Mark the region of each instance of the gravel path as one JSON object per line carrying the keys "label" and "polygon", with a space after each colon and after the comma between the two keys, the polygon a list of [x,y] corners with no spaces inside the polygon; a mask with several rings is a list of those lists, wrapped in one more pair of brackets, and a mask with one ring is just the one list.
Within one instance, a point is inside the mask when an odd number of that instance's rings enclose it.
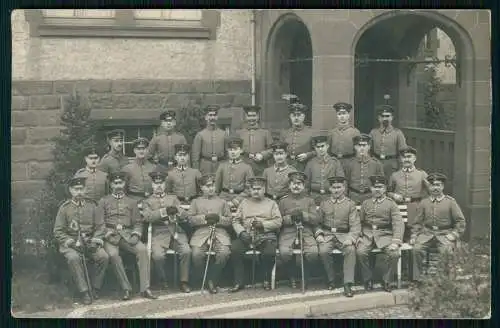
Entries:
{"label": "gravel path", "polygon": [[381,319],[416,319],[423,318],[421,315],[413,313],[406,305],[402,305],[386,308],[379,308],[368,310],[357,311],[340,313],[334,314],[330,314],[318,315],[310,318],[325,319],[374,319],[372,318]]}

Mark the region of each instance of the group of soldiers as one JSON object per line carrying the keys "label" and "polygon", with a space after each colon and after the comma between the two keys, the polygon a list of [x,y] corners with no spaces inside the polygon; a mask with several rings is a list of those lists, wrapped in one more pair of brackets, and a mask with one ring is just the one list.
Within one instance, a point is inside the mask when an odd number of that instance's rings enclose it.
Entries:
{"label": "group of soldiers", "polygon": [[[208,280],[207,288],[210,293],[218,293],[218,278],[229,260],[234,270],[234,285],[229,292],[237,292],[245,286],[245,257],[250,253],[254,268],[256,253],[265,291],[271,289],[270,278],[276,259],[287,272],[292,288],[297,288],[297,261],[301,267],[302,286],[308,270],[319,257],[325,270],[328,290],[336,288],[333,249],[343,252],[344,295],[351,298],[356,263],[360,264],[365,290],[373,290],[373,279],[369,256],[372,249],[380,249],[384,267],[382,285],[384,290],[391,291],[401,245],[406,242],[414,246],[413,281],[421,280],[423,257],[429,247],[451,252],[466,228],[464,216],[454,198],[443,193],[446,177],[438,173],[429,174],[415,167],[417,151],[407,145],[402,131],[392,125],[394,110],[389,104],[378,107],[379,127],[364,135],[350,124],[352,104],[336,102],[337,126],[326,136],[304,125],[306,106],[297,101],[289,104],[291,127],[274,141],[269,131],[259,126],[260,107],[245,106],[246,126],[229,137],[217,125],[218,106],[205,107],[206,127],[195,135],[192,147],[188,145],[184,136],[175,130],[176,112],[168,110],[160,115],[161,127],[151,141],[141,137],[133,142],[135,157],[130,163],[123,151],[123,133],[118,129],[106,134],[110,150],[101,158],[94,146],[85,151],[86,167],[79,170],[69,182],[71,198],[60,206],[54,229],[60,252],[65,256],[85,305],[97,298],[109,263],[123,291],[123,300],[129,300],[131,288],[119,251],[134,253],[138,264],[141,296],[152,299],[158,298],[150,289],[150,258],[162,284],[166,288],[166,250],[173,250],[178,254],[180,289],[188,294],[191,265]],[[408,207],[408,221],[406,228],[398,207],[402,203]],[[94,261],[94,273],[89,280],[85,259]],[[150,227],[150,238],[146,238],[145,225]],[[187,231],[194,231],[189,239]]]}

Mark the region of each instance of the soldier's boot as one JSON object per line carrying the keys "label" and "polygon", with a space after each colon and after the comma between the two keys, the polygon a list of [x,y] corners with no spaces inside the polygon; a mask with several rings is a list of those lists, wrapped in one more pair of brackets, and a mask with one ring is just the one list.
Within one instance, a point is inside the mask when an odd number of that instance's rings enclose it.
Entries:
{"label": "soldier's boot", "polygon": [[92,304],[92,300],[88,291],[86,291],[82,293],[81,298],[82,302],[84,305],[88,305]]}
{"label": "soldier's boot", "polygon": [[141,295],[145,298],[152,299],[156,299],[159,297],[155,295],[154,295],[148,287],[146,290],[141,293]]}
{"label": "soldier's boot", "polygon": [[294,277],[290,277],[290,286],[292,289],[296,289],[298,288],[296,278]]}
{"label": "soldier's boot", "polygon": [[94,288],[93,291],[92,295],[94,300],[98,300],[100,297],[100,290],[96,288]]}
{"label": "soldier's boot", "polygon": [[344,296],[349,297],[353,297],[353,293],[351,288],[351,284],[349,283],[348,283],[344,285]]}
{"label": "soldier's boot", "polygon": [[131,296],[130,295],[130,291],[128,290],[124,290],[123,293],[122,300],[130,300]]}
{"label": "soldier's boot", "polygon": [[211,280],[209,280],[208,283],[208,289],[211,294],[216,294],[218,293],[218,289],[214,282]]}
{"label": "soldier's boot", "polygon": [[191,291],[191,289],[188,283],[186,282],[181,282],[180,289],[182,292],[186,293],[190,293]]}
{"label": "soldier's boot", "polygon": [[370,291],[373,290],[373,282],[371,279],[364,282],[364,288],[366,291]]}
{"label": "soldier's boot", "polygon": [[385,280],[382,284],[382,287],[384,291],[388,292],[392,292],[392,287],[390,282],[385,282]]}

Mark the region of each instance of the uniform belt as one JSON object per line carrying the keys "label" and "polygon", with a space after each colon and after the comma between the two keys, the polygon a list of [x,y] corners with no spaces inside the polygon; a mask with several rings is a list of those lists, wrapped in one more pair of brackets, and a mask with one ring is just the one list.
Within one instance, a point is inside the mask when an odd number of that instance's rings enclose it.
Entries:
{"label": "uniform belt", "polygon": [[151,193],[147,192],[149,193],[143,192],[138,192],[130,191],[130,189],[127,193],[128,195],[142,197],[148,197]]}
{"label": "uniform belt", "polygon": [[403,202],[401,203],[403,203],[420,202],[422,198],[420,197],[403,197]]}
{"label": "uniform belt", "polygon": [[222,191],[225,192],[232,194],[239,194],[243,192],[243,190],[233,189],[222,188]]}
{"label": "uniform belt", "polygon": [[366,191],[361,191],[357,189],[350,187],[349,186],[349,190],[353,191],[359,194],[366,194],[371,193],[371,191],[368,187]]}
{"label": "uniform belt", "polygon": [[398,157],[395,155],[386,155],[374,154],[374,155],[377,159],[382,160],[395,159]]}
{"label": "uniform belt", "polygon": [[[211,161],[212,161],[212,155],[206,156],[207,155],[202,155],[201,157],[206,160]],[[217,156],[217,161],[220,161],[224,159],[224,156],[220,156],[216,154],[213,156]]]}
{"label": "uniform belt", "polygon": [[354,157],[356,155],[352,154],[332,154],[332,156],[338,159],[349,159]]}
{"label": "uniform belt", "polygon": [[168,167],[173,166],[175,162],[174,161],[173,159],[159,159],[160,164],[162,164]]}
{"label": "uniform belt", "polygon": [[192,197],[187,196],[187,197],[182,196],[178,196],[176,197],[180,200],[178,201],[185,202],[189,202],[198,196],[196,196],[196,195],[194,196],[190,196]]}
{"label": "uniform belt", "polygon": [[121,224],[111,224],[107,223],[104,225],[108,228],[119,230],[132,228],[130,226],[126,226]]}
{"label": "uniform belt", "polygon": [[392,228],[392,225],[390,224],[381,225],[369,224],[364,224],[369,227],[373,230],[378,230]]}
{"label": "uniform belt", "polygon": [[286,195],[274,195],[266,193],[265,192],[265,196],[271,199],[275,200],[279,200],[285,196]]}
{"label": "uniform belt", "polygon": [[340,228],[325,227],[325,229],[333,233],[348,233],[350,229]]}
{"label": "uniform belt", "polygon": [[311,188],[311,192],[313,192],[321,194],[328,194],[329,192],[328,188],[325,187],[324,189],[316,188]]}
{"label": "uniform belt", "polygon": [[444,230],[452,228],[452,226],[445,226],[429,225],[425,225],[425,227],[431,230],[437,231]]}

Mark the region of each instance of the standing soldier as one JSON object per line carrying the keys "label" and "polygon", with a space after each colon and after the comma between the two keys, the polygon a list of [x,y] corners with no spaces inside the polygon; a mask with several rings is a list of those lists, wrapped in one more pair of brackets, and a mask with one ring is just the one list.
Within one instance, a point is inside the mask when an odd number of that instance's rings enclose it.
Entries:
{"label": "standing soldier", "polygon": [[[225,266],[230,256],[231,238],[228,231],[231,227],[232,221],[228,203],[216,195],[215,190],[215,175],[204,175],[200,181],[202,192],[202,197],[193,200],[188,213],[190,224],[196,229],[190,241],[192,252],[193,264],[195,268],[196,272],[203,272],[206,257],[205,252],[208,251],[210,243],[213,242],[212,249],[215,253],[213,262],[209,264],[208,279],[208,289],[210,293],[214,294],[218,292],[217,287],[218,278]],[[211,233],[210,226],[215,225],[214,240],[209,240]]]}
{"label": "standing soldier", "polygon": [[350,113],[352,109],[352,105],[344,102],[339,102],[333,105],[333,107],[336,111],[337,115],[337,126],[329,132],[329,137],[330,151],[332,155],[340,161],[344,169],[344,171],[350,159],[354,157],[354,151],[353,138],[360,135],[360,131],[350,124]]}
{"label": "standing soldier", "polygon": [[371,182],[369,177],[375,175],[383,175],[383,165],[376,159],[369,155],[371,139],[369,135],[362,134],[353,138],[355,157],[351,159],[346,167],[345,174],[349,191],[349,198],[358,204],[360,204],[365,200],[371,198]]}
{"label": "standing soldier", "polygon": [[413,245],[413,276],[413,280],[418,281],[421,277],[423,262],[426,252],[430,247],[437,246],[439,253],[452,252],[456,249],[457,241],[464,233],[466,225],[465,217],[455,199],[443,193],[445,183],[447,179],[445,175],[438,173],[433,173],[428,176],[430,196],[422,200],[418,206],[416,219],[411,231],[411,235],[410,244]]}
{"label": "standing soldier", "polygon": [[327,136],[316,136],[311,139],[315,149],[316,156],[310,160],[307,164],[304,172],[308,178],[309,188],[311,195],[318,205],[324,200],[328,198],[329,186],[328,178],[334,176],[344,176],[344,171],[340,162],[335,158],[328,155],[328,150],[329,146]]}
{"label": "standing soldier", "polygon": [[230,201],[236,196],[242,193],[245,188],[245,183],[247,179],[253,176],[252,167],[243,161],[241,157],[243,139],[235,137],[230,139],[227,146],[228,160],[220,164],[215,175],[215,181],[216,193],[220,194],[221,198]]}
{"label": "standing soldier", "polygon": [[187,213],[184,211],[179,211],[180,201],[173,195],[165,194],[167,173],[159,170],[154,170],[150,175],[152,182],[153,195],[144,201],[143,214],[145,221],[152,223],[152,251],[151,258],[153,259],[157,273],[165,289],[167,288],[165,268],[165,260],[166,250],[171,249],[175,250],[179,254],[181,290],[186,293],[190,293],[189,280],[189,275],[191,256],[191,249],[188,242],[187,234],[182,226],[187,222]]}
{"label": "standing soldier", "polygon": [[107,177],[106,173],[97,169],[97,164],[99,161],[100,156],[97,152],[95,146],[85,148],[84,155],[86,166],[76,172],[75,177],[81,177],[86,178],[85,187],[85,192],[84,196],[97,202],[104,196],[108,193]]}
{"label": "standing soldier", "polygon": [[[76,284],[82,298],[83,303],[87,305],[92,303],[91,292],[94,299],[98,299],[98,292],[102,285],[104,277],[108,264],[108,254],[102,249],[104,233],[104,224],[102,220],[102,216],[98,216],[96,212],[96,203],[91,200],[85,200],[84,196],[85,192],[85,178],[81,177],[74,177],[69,182],[69,189],[72,199],[64,202],[59,209],[55,221],[53,233],[59,245],[59,252],[63,254],[69,266],[70,271]],[[85,252],[93,261],[95,265],[95,274],[92,280],[93,286],[93,290],[89,290],[91,282],[86,280],[86,274],[82,256]]]}
{"label": "standing soldier", "polygon": [[273,200],[278,201],[288,193],[289,189],[289,174],[292,172],[296,172],[296,169],[287,163],[287,143],[281,141],[277,141],[272,144],[272,148],[274,161],[274,165],[267,168],[263,171],[263,176],[267,181],[266,188],[267,196]]}
{"label": "standing soldier", "polygon": [[157,135],[152,138],[148,148],[147,154],[149,159],[158,159],[159,164],[170,169],[174,164],[174,159],[175,155],[174,148],[175,144],[187,144],[185,136],[175,130],[176,124],[176,112],[172,110],[167,110],[160,114],[160,118],[161,124],[159,129]]}
{"label": "standing soldier", "polygon": [[126,300],[130,299],[130,292],[132,288],[125,271],[119,252],[121,250],[135,254],[139,271],[140,289],[142,297],[153,299],[158,298],[149,290],[150,278],[150,269],[146,247],[140,240],[142,233],[142,226],[137,201],[125,194],[126,176],[125,172],[116,172],[109,175],[111,191],[111,194],[104,197],[99,201],[98,210],[98,214],[104,218],[106,229],[104,247],[109,256],[111,265],[124,292],[122,300]]}
{"label": "standing soldier", "polygon": [[[420,203],[421,199],[427,196],[428,191],[427,172],[415,168],[415,164],[417,152],[415,148],[409,147],[400,152],[400,158],[402,165],[401,169],[391,175],[388,186],[388,191],[390,191],[386,194],[399,204],[407,204],[408,222],[408,227],[410,228],[414,225],[418,204]],[[408,242],[410,233],[410,229],[406,229],[404,241]]]}
{"label": "standing soldier", "polygon": [[151,180],[149,174],[155,169],[155,165],[146,159],[146,149],[149,143],[146,138],[138,138],[133,143],[133,150],[136,156],[134,160],[129,164],[123,167],[122,171],[126,173],[128,182],[128,190],[127,195],[132,198],[136,199],[138,201],[148,197],[152,194],[151,185]]}
{"label": "standing soldier", "polygon": [[381,249],[384,262],[385,271],[383,275],[383,289],[389,293],[391,290],[391,285],[400,255],[399,248],[402,242],[404,230],[404,225],[400,211],[396,203],[385,195],[386,189],[386,181],[385,176],[372,176],[370,179],[372,183],[372,198],[364,201],[361,207],[360,214],[360,218],[362,229],[362,235],[357,242],[357,254],[361,267],[365,290],[373,290],[372,272],[369,259],[370,251],[375,248]]}
{"label": "standing soldier", "polygon": [[253,170],[256,175],[261,175],[266,166],[267,160],[270,157],[271,153],[270,147],[273,140],[270,131],[259,127],[259,122],[260,118],[259,115],[261,108],[258,106],[244,106],[246,126],[245,129],[236,130],[236,134],[243,140],[243,155],[246,162],[251,165]]}
{"label": "standing soldier", "polygon": [[388,105],[382,105],[377,108],[378,116],[380,127],[371,130],[370,135],[373,141],[373,155],[382,162],[384,169],[384,174],[388,180],[392,173],[398,170],[398,155],[401,150],[407,148],[406,140],[404,134],[400,129],[393,127],[392,123],[394,110],[392,106]]}
{"label": "standing soldier", "polygon": [[318,258],[318,247],[313,235],[313,228],[319,223],[314,200],[306,195],[305,190],[305,182],[307,178],[305,174],[301,172],[292,172],[288,174],[290,183],[289,186],[290,193],[279,201],[279,205],[280,211],[283,216],[283,225],[279,237],[279,246],[281,263],[286,266],[290,283],[292,288],[297,288],[296,279],[296,264],[300,265],[300,258],[296,257],[296,262],[290,263],[293,257],[293,248],[300,248],[300,243],[298,239],[298,230],[296,226],[301,224],[305,227],[302,234],[303,238],[303,254],[307,263],[312,266]]}
{"label": "standing soldier", "polygon": [[201,174],[199,170],[189,167],[189,158],[190,146],[186,144],[177,144],[175,147],[175,159],[176,165],[173,169],[169,171],[167,178],[167,193],[176,195],[183,205],[188,205],[198,194],[198,182],[201,177]]}
{"label": "standing soldier", "polygon": [[101,161],[99,164],[98,169],[108,174],[117,172],[121,171],[122,168],[129,163],[128,158],[124,155],[123,150],[124,134],[122,130],[115,129],[107,133],[107,139],[110,151],[102,157]]}
{"label": "standing soldier", "polygon": [[192,167],[198,169],[202,174],[215,173],[219,165],[219,162],[225,157],[225,132],[217,126],[218,112],[220,107],[216,105],[210,105],[205,108],[205,119],[207,127],[197,133],[194,139],[192,148]]}
{"label": "standing soldier", "polygon": [[305,126],[304,122],[305,118],[305,114],[307,111],[307,107],[300,103],[293,103],[289,105],[290,118],[292,127],[284,131],[281,137],[282,141],[285,141],[288,145],[288,152],[291,162],[289,163],[299,171],[303,171],[308,160],[312,158],[315,154],[311,144],[311,139],[315,133],[311,127]]}
{"label": "standing soldier", "polygon": [[319,213],[319,224],[315,230],[314,235],[318,243],[319,253],[321,259],[328,279],[328,290],[336,289],[335,280],[334,265],[332,255],[333,249],[338,249],[342,251],[344,259],[343,267],[344,275],[344,295],[351,298],[353,295],[351,287],[354,282],[356,259],[356,242],[361,234],[361,228],[359,215],[354,202],[345,196],[345,178],[341,176],[329,177],[331,197],[323,201],[320,206]]}
{"label": "standing soldier", "polygon": [[243,288],[243,282],[245,271],[243,259],[246,250],[253,247],[257,250],[261,252],[261,270],[264,274],[264,290],[270,290],[271,288],[269,280],[271,272],[275,262],[277,242],[277,234],[282,224],[282,219],[277,202],[264,197],[266,180],[261,177],[254,177],[249,180],[251,196],[242,200],[233,219],[233,228],[238,238],[233,240],[231,250],[231,259],[233,264],[235,284],[230,290],[230,292],[236,292]]}

